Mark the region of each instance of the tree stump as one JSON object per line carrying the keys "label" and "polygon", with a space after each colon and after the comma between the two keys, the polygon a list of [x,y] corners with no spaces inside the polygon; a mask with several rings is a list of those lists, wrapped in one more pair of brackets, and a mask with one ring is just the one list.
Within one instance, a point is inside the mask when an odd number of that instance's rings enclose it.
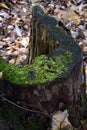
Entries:
{"label": "tree stump", "polygon": [[[49,113],[53,112],[59,109],[59,105],[61,101],[62,102],[66,105],[75,105],[75,103],[79,102],[79,105],[82,101],[84,90],[82,93],[82,83],[83,63],[83,59],[82,61],[83,54],[80,48],[71,36],[69,30],[65,27],[61,21],[57,21],[55,18],[51,17],[44,13],[42,9],[38,6],[34,6],[36,7],[33,7],[32,15],[31,30],[31,44],[29,49],[28,64],[23,66],[19,65],[13,65],[6,63],[1,57],[0,60],[0,72],[3,72],[3,76],[2,81],[1,88],[8,98],[16,102],[19,101],[19,105],[21,105],[27,108],[30,104],[36,108],[40,109],[41,111],[45,111]],[[85,88],[84,86],[83,89]]]}

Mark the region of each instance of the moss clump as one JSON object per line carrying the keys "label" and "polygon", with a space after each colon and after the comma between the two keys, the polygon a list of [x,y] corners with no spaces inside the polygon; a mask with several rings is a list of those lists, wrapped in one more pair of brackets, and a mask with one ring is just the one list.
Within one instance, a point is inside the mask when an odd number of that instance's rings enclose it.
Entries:
{"label": "moss clump", "polygon": [[71,62],[72,54],[68,51],[63,55],[58,56],[60,57],[56,56],[58,57],[52,57],[48,58],[46,55],[42,55],[37,57],[36,58],[34,63],[30,65],[26,65],[22,67],[21,67],[18,65],[9,64],[5,62],[1,57],[0,59],[0,72],[3,72],[3,78],[8,79],[10,82],[24,86],[29,85],[43,84],[44,83],[49,82],[55,79],[56,78],[60,77],[64,72],[67,72],[68,68],[66,66],[68,62]]}
{"label": "moss clump", "polygon": [[79,118],[77,113],[74,107],[70,106],[68,106],[68,109],[67,107],[69,114],[69,119],[71,123],[74,127],[78,128],[80,124],[79,123]]}
{"label": "moss clump", "polygon": [[83,104],[87,109],[87,94],[84,94],[84,99]]}

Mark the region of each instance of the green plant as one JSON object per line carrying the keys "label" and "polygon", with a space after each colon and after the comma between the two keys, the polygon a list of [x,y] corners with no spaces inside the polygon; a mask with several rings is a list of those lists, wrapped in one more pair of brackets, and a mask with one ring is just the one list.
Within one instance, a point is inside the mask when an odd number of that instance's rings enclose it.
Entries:
{"label": "green plant", "polygon": [[10,82],[24,86],[26,86],[31,85],[31,86],[39,84],[43,84],[47,82],[49,82],[55,79],[60,77],[61,75],[62,74],[68,71],[67,63],[72,62],[72,56],[71,52],[67,51],[66,51],[64,55],[50,57],[49,59],[46,55],[42,55],[37,57],[36,58],[34,63],[30,65],[26,65],[22,67],[19,66],[21,65],[10,64],[6,63],[1,57],[0,60],[0,72],[4,73],[3,74],[3,78],[5,79],[8,79]]}
{"label": "green plant", "polygon": [[78,115],[74,107],[70,106],[68,106],[68,109],[67,107],[69,114],[69,119],[71,123],[73,126],[78,128],[79,126],[79,122]]}
{"label": "green plant", "polygon": [[85,105],[86,108],[87,106],[87,94],[84,94],[84,98],[83,105]]}

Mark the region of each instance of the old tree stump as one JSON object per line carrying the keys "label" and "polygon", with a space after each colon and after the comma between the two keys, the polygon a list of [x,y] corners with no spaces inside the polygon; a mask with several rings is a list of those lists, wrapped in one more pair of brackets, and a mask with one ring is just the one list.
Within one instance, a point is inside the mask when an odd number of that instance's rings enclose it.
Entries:
{"label": "old tree stump", "polygon": [[65,105],[72,105],[74,106],[77,101],[80,105],[81,101],[84,91],[82,93],[82,80],[83,66],[82,57],[83,55],[81,50],[74,40],[71,36],[68,30],[62,23],[62,22],[58,21],[54,18],[49,16],[43,12],[43,11],[39,6],[35,6],[33,9],[32,13],[33,17],[32,16],[31,31],[31,44],[29,48],[28,62],[29,63],[23,66],[19,65],[13,65],[6,63],[1,57],[0,60],[0,72],[3,72],[3,77],[1,80],[1,88],[2,90],[8,98],[15,102],[20,100],[20,105],[25,107],[28,108],[29,104],[38,108],[42,111],[45,111],[49,113],[53,112],[59,109],[59,105],[62,101]]}

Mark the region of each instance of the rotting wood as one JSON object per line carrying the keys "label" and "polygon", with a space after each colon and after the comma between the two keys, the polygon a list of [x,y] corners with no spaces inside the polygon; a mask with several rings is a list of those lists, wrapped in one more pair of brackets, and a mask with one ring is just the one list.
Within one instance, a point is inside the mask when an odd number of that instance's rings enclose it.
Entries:
{"label": "rotting wood", "polygon": [[[46,65],[48,65],[48,63],[51,58],[63,56],[67,51],[71,53],[72,55],[72,60],[67,63],[65,67],[67,67],[67,72],[61,73],[60,77],[57,77],[51,81],[50,81],[46,79],[46,82],[43,83],[39,81],[37,84],[34,84],[40,72],[38,71],[37,76],[34,72],[34,70],[28,71],[27,80],[27,81],[24,86],[20,84],[17,84],[17,82],[11,82],[11,80],[5,78],[4,74],[3,76],[3,82],[2,89],[6,95],[8,97],[15,101],[20,101],[21,105],[24,106],[28,107],[28,104],[32,104],[38,106],[40,109],[49,113],[53,112],[59,109],[59,105],[62,101],[65,105],[70,105],[74,106],[77,105],[81,105],[83,97],[84,91],[81,90],[85,88],[85,85],[82,89],[81,85],[82,85],[81,80],[82,82],[83,63],[82,56],[83,56],[82,52],[80,48],[74,40],[68,33],[67,29],[59,23],[62,23],[58,21],[54,18],[47,16],[39,6],[35,6],[33,9],[33,16],[31,28],[31,45],[29,53],[29,64],[33,65],[35,58],[43,54],[47,56],[48,60]],[[56,73],[57,69],[53,72],[56,76]],[[49,67],[46,69],[51,68],[50,64],[49,63]],[[14,75],[15,77],[15,70],[13,70]],[[18,80],[20,77],[20,73],[18,77],[17,76]],[[54,71],[52,70],[50,69],[50,71]],[[31,85],[30,81],[32,81]],[[44,79],[47,78],[46,76]],[[21,69],[18,70],[21,71]],[[31,80],[28,79],[31,78]]]}

